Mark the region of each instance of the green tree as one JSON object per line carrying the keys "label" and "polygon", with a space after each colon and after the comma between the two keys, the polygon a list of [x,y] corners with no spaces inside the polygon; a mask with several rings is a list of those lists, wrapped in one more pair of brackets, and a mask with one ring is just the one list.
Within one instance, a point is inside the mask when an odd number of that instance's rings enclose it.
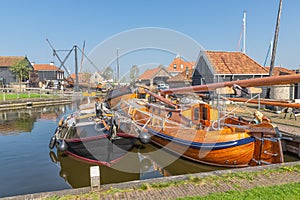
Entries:
{"label": "green tree", "polygon": [[103,77],[107,80],[109,80],[113,78],[113,69],[109,66],[105,68],[102,74]]}
{"label": "green tree", "polygon": [[130,70],[130,81],[133,82],[134,82],[137,77],[138,77],[139,73],[139,69],[137,65],[133,65]]}
{"label": "green tree", "polygon": [[29,73],[32,69],[33,68],[29,67],[30,64],[27,59],[24,59],[20,61],[13,65],[10,69],[16,76],[19,82],[20,87],[21,89],[21,83],[24,79],[25,80],[29,78]]}

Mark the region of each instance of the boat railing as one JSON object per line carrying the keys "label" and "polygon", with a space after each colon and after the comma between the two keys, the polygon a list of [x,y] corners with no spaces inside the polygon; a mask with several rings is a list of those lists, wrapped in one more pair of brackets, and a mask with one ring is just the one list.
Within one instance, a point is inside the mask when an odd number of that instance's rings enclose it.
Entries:
{"label": "boat railing", "polygon": [[238,103],[233,101],[229,101],[231,100],[224,96],[217,97],[222,100],[224,101],[228,101],[235,105],[235,107],[229,111],[226,108],[226,103],[222,104],[224,105],[222,107],[219,100],[217,103],[218,115],[218,119],[213,121],[212,120],[211,127],[213,130],[217,130],[224,126],[224,122],[226,119],[227,118],[236,117],[237,110],[240,109],[251,115],[253,115],[253,111],[250,111],[246,104],[252,100],[257,98],[258,100],[258,110],[260,110],[260,94],[257,94],[248,99],[246,102]]}

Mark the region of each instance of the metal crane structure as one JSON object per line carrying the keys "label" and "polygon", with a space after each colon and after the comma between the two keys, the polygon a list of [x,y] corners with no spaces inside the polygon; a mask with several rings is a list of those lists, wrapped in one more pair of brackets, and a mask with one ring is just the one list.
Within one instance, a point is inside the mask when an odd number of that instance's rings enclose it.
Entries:
{"label": "metal crane structure", "polygon": [[[50,42],[48,38],[46,38],[46,40],[51,48],[53,52],[53,55],[57,58],[60,63],[59,69],[61,69],[63,67],[66,72],[71,79],[75,84],[74,91],[79,91],[79,87],[78,68],[78,50],[81,52],[82,56],[81,60],[81,64],[80,71],[81,71],[83,63],[83,58],[86,58],[93,67],[97,70],[98,70],[98,67],[85,55],[84,51],[80,49],[77,45],[73,45],[73,46],[71,49],[67,50],[56,50]],[[73,51],[74,51],[75,65],[75,82],[74,80],[71,76],[71,75],[65,65],[65,61],[66,62]],[[59,57],[58,52],[62,52],[60,51],[68,52],[64,59],[62,60],[60,56]],[[85,45],[85,41],[83,47],[84,50]]]}

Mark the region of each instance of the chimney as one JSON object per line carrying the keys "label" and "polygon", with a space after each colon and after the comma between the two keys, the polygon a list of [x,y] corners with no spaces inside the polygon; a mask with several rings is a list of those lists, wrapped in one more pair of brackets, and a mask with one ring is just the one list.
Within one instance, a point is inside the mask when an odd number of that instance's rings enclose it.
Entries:
{"label": "chimney", "polygon": [[34,66],[35,62],[31,62],[31,65]]}
{"label": "chimney", "polygon": [[53,60],[51,63],[50,61],[50,65],[53,66],[54,64]]}

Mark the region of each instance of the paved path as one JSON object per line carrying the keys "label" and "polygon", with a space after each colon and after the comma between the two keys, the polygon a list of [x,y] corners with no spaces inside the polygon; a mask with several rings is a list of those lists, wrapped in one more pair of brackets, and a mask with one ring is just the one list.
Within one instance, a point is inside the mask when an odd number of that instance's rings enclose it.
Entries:
{"label": "paved path", "polygon": [[[222,192],[233,190],[244,190],[262,186],[269,186],[280,185],[288,183],[300,183],[300,161],[297,162],[280,164],[276,165],[262,166],[224,170],[188,175],[182,175],[170,177],[165,177],[124,183],[105,185],[98,191],[93,191],[93,193],[88,193],[90,192],[89,188],[76,189],[52,192],[32,194],[27,195],[4,198],[9,200],[38,199],[42,199],[46,197],[52,197],[56,195],[60,196],[69,195],[74,195],[66,197],[68,199],[105,199],[109,200],[114,199],[129,200],[133,199],[146,200],[155,200],[176,199],[181,197],[194,196],[203,196],[211,193]],[[173,186],[156,188],[150,187],[144,190],[140,189],[142,185],[161,184],[172,181],[173,182],[185,181],[188,180],[185,184],[178,184]],[[235,172],[244,172],[237,175]],[[263,171],[266,169],[271,169],[271,171]],[[111,193],[108,191],[116,191],[118,192]],[[281,167],[281,170],[275,170]],[[246,172],[254,172],[252,173],[244,173]],[[85,195],[87,192],[89,196]]]}
{"label": "paved path", "polygon": [[207,195],[211,193],[222,192],[233,190],[243,190],[261,186],[270,186],[279,185],[283,184],[288,183],[300,182],[300,172],[286,172],[280,173],[272,173],[272,175],[259,174],[251,180],[235,178],[223,180],[213,181],[209,182],[209,181],[200,182],[197,184],[190,183],[177,186],[173,186],[161,189],[136,190],[132,190],[125,192],[120,192],[113,194],[100,194],[98,197],[101,199],[137,199],[154,200],[161,199],[159,200],[170,199],[174,199],[182,197],[193,196],[202,196]]}
{"label": "paved path", "polygon": [[295,135],[300,137],[300,127],[297,127],[288,125],[280,124],[278,123],[277,125],[280,131],[282,131],[289,134]]}

